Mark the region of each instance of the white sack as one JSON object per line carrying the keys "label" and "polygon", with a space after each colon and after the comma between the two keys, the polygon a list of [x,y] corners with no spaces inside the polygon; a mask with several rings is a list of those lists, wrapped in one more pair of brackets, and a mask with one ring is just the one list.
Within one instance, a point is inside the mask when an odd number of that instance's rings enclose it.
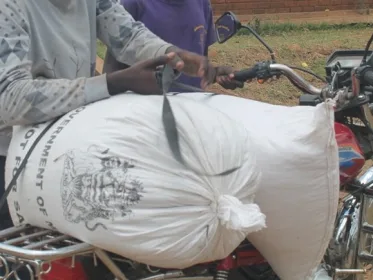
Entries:
{"label": "white sack", "polygon": [[[198,263],[224,258],[232,252],[249,233],[264,228],[265,217],[253,200],[260,176],[250,138],[245,128],[218,111],[202,104],[180,97],[170,97],[177,122],[182,154],[190,166],[204,174],[216,174],[242,164],[238,171],[224,177],[208,177],[198,175],[183,166],[172,157],[161,120],[162,96],[146,97],[126,94],[105,100],[67,114],[52,127],[36,147],[8,200],[12,217],[17,224],[21,222],[43,227],[53,228],[92,244],[136,261],[159,267],[182,268]],[[15,129],[6,167],[6,183],[10,182],[13,170],[20,164],[31,144],[46,125],[41,125],[34,127],[19,127]]]}
{"label": "white sack", "polygon": [[252,142],[257,152],[258,163],[262,172],[261,180],[255,201],[266,216],[267,229],[250,235],[248,238],[269,262],[281,279],[286,280],[294,280],[313,279],[312,275],[323,257],[332,234],[337,208],[339,188],[339,173],[338,150],[334,132],[334,117],[333,110],[330,104],[321,104],[316,107],[293,107],[277,106],[236,97],[220,95],[212,96],[201,93],[187,94],[182,96],[195,99],[220,110],[229,116],[245,125],[249,132]]}

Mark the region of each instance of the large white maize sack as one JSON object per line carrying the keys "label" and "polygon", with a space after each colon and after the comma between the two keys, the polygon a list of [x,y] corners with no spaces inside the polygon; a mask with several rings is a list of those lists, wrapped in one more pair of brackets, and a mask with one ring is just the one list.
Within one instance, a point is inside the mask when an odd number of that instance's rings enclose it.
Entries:
{"label": "large white maize sack", "polygon": [[[201,103],[175,96],[169,98],[176,120],[181,152],[187,166],[177,161],[171,152],[162,121],[162,96],[147,97],[131,94],[126,94],[92,104],[69,113],[56,122],[41,139],[32,153],[25,168],[9,196],[8,201],[12,218],[16,224],[28,224],[57,230],[99,247],[139,262],[158,267],[183,268],[196,264],[223,258],[230,254],[250,232],[258,231],[265,226],[265,217],[254,202],[254,197],[260,178],[260,171],[257,167],[254,147],[244,126],[232,120],[224,114]],[[6,182],[9,183],[31,145],[46,126],[42,124],[36,126],[16,127],[8,155],[6,169]],[[236,167],[240,168],[224,176],[211,176]]]}
{"label": "large white maize sack", "polygon": [[230,117],[242,123],[250,133],[251,142],[256,151],[258,164],[262,172],[262,176],[256,197],[256,202],[266,216],[266,229],[257,233],[250,234],[248,238],[269,262],[280,278],[284,280],[293,280],[314,279],[317,268],[322,259],[332,235],[336,214],[339,195],[339,172],[338,151],[334,129],[334,111],[331,104],[323,103],[315,107],[301,106],[295,107],[277,106],[232,96],[220,95],[213,96],[203,93],[182,94],[182,96],[202,102],[225,113]]}

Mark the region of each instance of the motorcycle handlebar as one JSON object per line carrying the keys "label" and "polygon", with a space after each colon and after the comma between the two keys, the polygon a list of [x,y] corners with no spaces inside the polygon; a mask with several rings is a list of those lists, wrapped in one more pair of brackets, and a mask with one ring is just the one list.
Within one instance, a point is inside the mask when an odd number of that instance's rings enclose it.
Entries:
{"label": "motorcycle handlebar", "polygon": [[[286,65],[280,64],[261,63],[256,65],[253,67],[239,71],[234,73],[234,79],[238,81],[243,82],[256,78],[258,78],[258,74],[268,73],[274,77],[274,73],[281,73],[287,77],[291,82],[299,88],[310,94],[316,95],[320,95],[322,93],[322,89],[315,87],[304,79],[304,78],[292,69]],[[271,77],[266,77],[269,78]]]}
{"label": "motorcycle handlebar", "polygon": [[253,67],[235,72],[234,75],[234,79],[240,82],[245,82],[252,79],[257,78],[258,71],[258,67],[255,66]]}
{"label": "motorcycle handlebar", "polygon": [[282,73],[297,86],[301,89],[302,89],[306,92],[313,95],[319,95],[322,93],[322,89],[315,87],[310,83],[307,81],[300,75],[295,71],[286,65],[280,64],[272,64],[269,66],[272,71],[278,71]]}

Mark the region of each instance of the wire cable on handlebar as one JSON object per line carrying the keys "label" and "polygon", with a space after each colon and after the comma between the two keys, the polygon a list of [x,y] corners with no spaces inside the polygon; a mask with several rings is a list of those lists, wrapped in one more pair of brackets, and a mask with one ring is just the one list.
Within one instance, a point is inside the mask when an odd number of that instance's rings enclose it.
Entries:
{"label": "wire cable on handlebar", "polygon": [[365,51],[361,64],[365,64],[366,63],[366,59],[368,54],[368,52],[373,41],[373,33],[369,40],[366,46]]}
{"label": "wire cable on handlebar", "polygon": [[303,68],[295,66],[289,66],[288,64],[288,67],[292,69],[301,71],[311,75],[320,80],[326,83],[327,81],[322,77],[318,75],[310,70]]}

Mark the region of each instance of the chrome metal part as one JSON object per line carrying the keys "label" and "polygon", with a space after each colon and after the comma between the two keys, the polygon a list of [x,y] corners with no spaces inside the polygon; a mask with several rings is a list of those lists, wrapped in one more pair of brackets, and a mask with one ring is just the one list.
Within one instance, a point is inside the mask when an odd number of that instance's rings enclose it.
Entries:
{"label": "chrome metal part", "polygon": [[335,272],[336,275],[341,275],[346,274],[350,275],[355,274],[366,274],[367,272],[367,270],[365,269],[336,269]]}
{"label": "chrome metal part", "polygon": [[328,95],[331,96],[335,95],[334,96],[332,99],[336,102],[336,106],[337,110],[341,109],[345,106],[350,102],[350,95],[351,93],[347,87],[344,87],[333,92],[329,92]]}
{"label": "chrome metal part", "polygon": [[[334,267],[340,267],[346,269],[351,269],[355,268],[358,247],[359,229],[360,203],[356,197],[350,195],[344,200],[342,208],[339,210],[336,221],[334,234],[327,251],[328,264]],[[343,277],[338,279],[344,279]]]}
{"label": "chrome metal part", "polygon": [[362,185],[370,187],[373,186],[373,167],[371,167],[366,171],[365,171],[363,175],[358,178],[358,182]]}
{"label": "chrome metal part", "polygon": [[94,252],[95,254],[113,274],[118,280],[128,280],[128,279],[122,272],[119,268],[108,255],[106,252],[100,249],[96,249]]}
{"label": "chrome metal part", "polygon": [[[366,187],[368,191],[367,191],[359,197],[360,203],[359,235],[358,240],[357,238],[358,249],[356,253],[357,256],[354,268],[358,270],[364,270],[368,264],[373,264],[373,196],[369,194],[369,189],[373,188],[373,167],[370,167],[364,174],[358,178],[358,181],[361,185]],[[354,280],[363,280],[364,278],[363,274],[358,274],[354,276]]]}
{"label": "chrome metal part", "polygon": [[215,275],[214,280],[228,280],[229,272],[229,271],[222,270],[218,270],[216,273],[216,277]]}
{"label": "chrome metal part", "polygon": [[[364,269],[367,264],[373,264],[373,195],[363,194],[362,197],[362,206],[361,213],[359,241],[358,252],[358,256],[355,267],[357,269]],[[363,276],[356,276],[355,279],[357,280],[364,279]]]}
{"label": "chrome metal part", "polygon": [[349,195],[343,199],[342,206],[338,213],[335,225],[335,230],[326,255],[327,263],[330,266],[336,268],[334,278],[340,280],[345,279],[354,273],[354,280],[362,280],[366,271],[366,265],[373,262],[373,189],[370,193],[370,189],[373,188],[373,167],[371,167],[357,180],[360,185],[366,187],[365,192],[357,196]]}
{"label": "chrome metal part", "polygon": [[362,104],[361,109],[362,113],[364,117],[371,129],[373,129],[373,115],[368,103],[367,103],[363,105]]}
{"label": "chrome metal part", "polygon": [[0,256],[0,267],[4,267],[5,268],[4,275],[0,275],[0,279],[6,278],[9,274],[10,273],[10,269],[9,265],[7,261],[4,257]]}
{"label": "chrome metal part", "polygon": [[148,265],[146,266],[148,271],[154,274],[157,273],[161,272],[160,271],[160,269],[158,268],[154,268],[154,269],[150,266]]}
{"label": "chrome metal part", "polygon": [[282,64],[271,64],[269,69],[276,71],[280,71],[294,83],[300,88],[304,90],[306,92],[310,94],[317,95],[321,95],[322,91],[322,89],[317,88],[312,85],[308,82],[301,76],[294,71],[294,70],[287,66]]}
{"label": "chrome metal part", "polygon": [[63,234],[49,230],[24,225],[19,227],[13,227],[0,232],[0,265],[5,267],[5,275],[0,275],[0,279],[6,279],[13,275],[15,279],[19,279],[17,272],[20,268],[25,267],[29,271],[31,279],[38,278],[50,272],[52,268],[52,261],[70,258],[74,260],[77,255],[89,254],[93,254],[95,248],[91,245],[87,244]]}
{"label": "chrome metal part", "polygon": [[[140,279],[141,280],[163,280],[182,279],[187,280],[185,279],[195,280],[193,279],[197,280],[201,279],[202,280],[203,278],[196,276],[198,277],[185,277],[184,273],[181,271],[172,271],[167,273],[161,274],[159,274],[152,276]],[[208,279],[207,277],[206,280]],[[212,280],[212,278],[210,279]]]}
{"label": "chrome metal part", "polygon": [[[17,272],[20,268],[25,267],[30,273],[30,279],[40,279],[41,276],[50,272],[53,266],[53,261],[65,259],[67,258],[71,260],[71,267],[75,267],[75,260],[78,255],[89,255],[93,256],[93,263],[97,265],[97,258],[99,258],[117,280],[129,280],[120,269],[115,262],[116,258],[111,258],[105,251],[60,233],[35,227],[27,226],[19,226],[0,231],[0,266],[4,267],[4,275],[0,275],[0,279],[5,280],[12,276],[17,280],[19,279]],[[170,271],[166,273],[159,273],[152,269],[153,275],[137,280],[170,280],[174,279],[187,280],[213,280],[213,276],[205,276],[205,274],[195,274],[200,276],[186,276],[181,270]],[[129,260],[123,259],[120,261],[135,265]]]}
{"label": "chrome metal part", "polygon": [[1,243],[0,244],[0,254],[5,254],[13,256],[30,260],[38,259],[43,260],[47,260],[51,261],[65,258],[70,257],[74,255],[88,253],[92,251],[92,246],[88,244],[84,243],[69,246],[54,250],[48,250],[44,251],[40,250],[33,250],[25,249],[18,247]]}

